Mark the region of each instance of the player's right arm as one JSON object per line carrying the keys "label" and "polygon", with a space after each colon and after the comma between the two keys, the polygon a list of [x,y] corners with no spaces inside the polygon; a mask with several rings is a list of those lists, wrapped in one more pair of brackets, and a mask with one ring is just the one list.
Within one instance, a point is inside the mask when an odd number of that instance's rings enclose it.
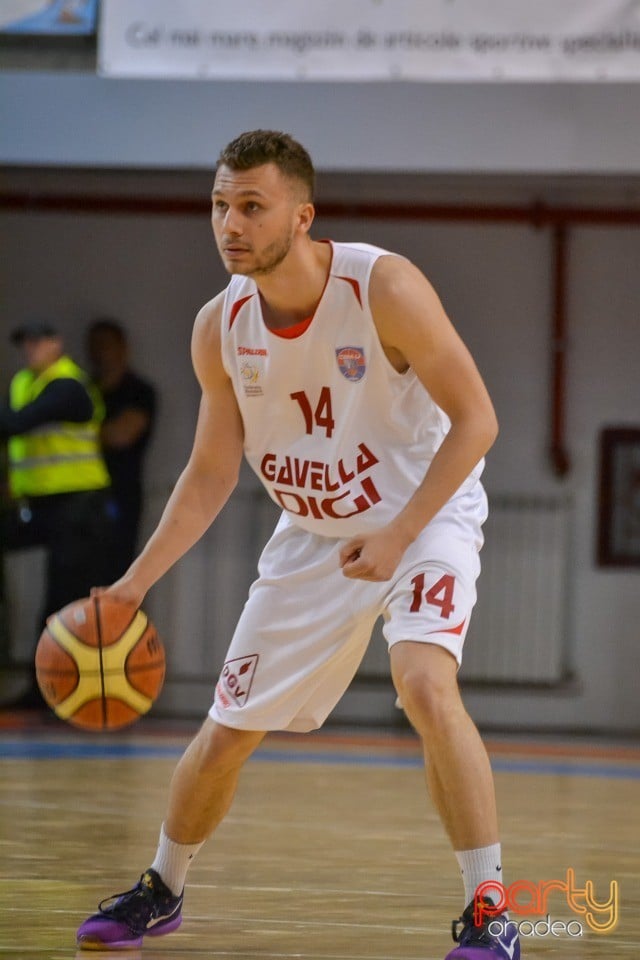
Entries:
{"label": "player's right arm", "polygon": [[202,390],[198,419],[192,451],[186,466],[176,484],[156,529],[140,554],[123,577],[108,589],[110,594],[139,606],[148,589],[181,557],[199,540],[223,507],[236,485],[243,452],[243,425],[233,389],[222,363],[221,354],[221,330],[223,293],[201,308],[195,322],[192,340],[192,357],[194,369]]}

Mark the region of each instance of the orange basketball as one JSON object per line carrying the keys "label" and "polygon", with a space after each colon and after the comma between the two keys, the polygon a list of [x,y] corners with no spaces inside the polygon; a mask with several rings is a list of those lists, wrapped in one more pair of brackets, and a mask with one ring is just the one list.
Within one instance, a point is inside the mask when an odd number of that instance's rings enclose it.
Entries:
{"label": "orange basketball", "polygon": [[143,611],[105,596],[79,599],[49,617],[36,649],[35,665],[38,684],[45,701],[61,719],[86,730],[114,730],[131,724],[148,711],[161,691],[165,674],[165,655],[162,643],[153,625]]}

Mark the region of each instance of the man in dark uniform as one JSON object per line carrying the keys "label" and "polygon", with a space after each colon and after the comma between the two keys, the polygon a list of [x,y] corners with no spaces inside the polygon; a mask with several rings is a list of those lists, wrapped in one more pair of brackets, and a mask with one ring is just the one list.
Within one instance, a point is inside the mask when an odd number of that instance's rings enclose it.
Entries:
{"label": "man in dark uniform", "polygon": [[102,394],[105,404],[105,417],[101,429],[101,438],[105,460],[111,477],[113,494],[117,509],[118,534],[116,540],[112,578],[120,577],[131,563],[135,555],[139,533],[143,502],[142,479],[144,458],[151,435],[156,411],[156,393],[153,386],[130,368],[129,361],[129,347],[126,334],[122,326],[113,319],[105,317],[94,321],[88,330],[87,349],[92,375]]}

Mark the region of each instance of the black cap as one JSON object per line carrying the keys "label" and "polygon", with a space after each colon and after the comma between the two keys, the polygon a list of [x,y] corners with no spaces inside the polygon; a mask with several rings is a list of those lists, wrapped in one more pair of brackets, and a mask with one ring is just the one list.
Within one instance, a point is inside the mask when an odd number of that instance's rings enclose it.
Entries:
{"label": "black cap", "polygon": [[15,344],[20,344],[27,339],[36,339],[60,336],[55,326],[49,321],[35,321],[27,323],[20,327],[13,330],[10,335],[10,340]]}

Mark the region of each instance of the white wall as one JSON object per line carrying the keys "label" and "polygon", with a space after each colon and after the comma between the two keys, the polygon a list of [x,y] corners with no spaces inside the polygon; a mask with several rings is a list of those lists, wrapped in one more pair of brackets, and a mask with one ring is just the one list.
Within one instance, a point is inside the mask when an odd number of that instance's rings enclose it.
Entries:
{"label": "white wall", "polygon": [[310,149],[319,168],[329,170],[401,170],[463,172],[637,173],[640,168],[640,100],[635,83],[358,83],[147,81],[105,79],[77,71],[39,72],[24,70],[0,73],[0,163],[16,164],[159,168],[209,168],[223,144],[243,130],[259,127],[290,128]]}
{"label": "white wall", "polygon": [[[488,462],[485,481],[490,493],[568,493],[574,502],[570,587],[566,600],[569,643],[576,675],[574,683],[550,692],[502,691],[469,690],[466,699],[475,717],[486,725],[500,723],[517,727],[628,730],[640,726],[633,664],[637,665],[640,572],[599,570],[594,562],[598,431],[606,424],[638,424],[640,417],[639,231],[632,229],[574,228],[570,241],[568,400],[568,441],[574,469],[565,481],[555,479],[547,461],[550,351],[550,237],[546,230],[513,226],[320,220],[315,235],[367,240],[406,253],[427,272],[475,357],[494,397],[502,431]],[[129,327],[138,368],[158,384],[161,400],[159,426],[146,469],[151,522],[188,454],[197,407],[197,392],[189,362],[189,336],[194,313],[224,282],[205,217],[186,217],[7,212],[1,212],[3,309],[0,314],[0,386],[5,386],[16,359],[7,345],[7,330],[28,317],[47,315],[60,321],[72,353],[81,360],[84,327],[95,313],[114,313]],[[212,533],[216,563],[197,550],[153,593],[153,611],[173,645],[172,667],[177,683],[165,700],[168,710],[185,702],[178,678],[190,656],[204,673],[210,657],[214,676],[246,586],[230,582],[229,559],[250,553],[267,533],[263,513],[254,511],[251,479],[244,479],[241,498]],[[387,721],[393,717],[391,692],[355,693],[341,715]],[[210,700],[211,682],[186,695],[202,711]],[[356,182],[346,175],[331,182],[336,194],[349,195]],[[74,174],[57,175],[61,191],[74,187]],[[500,185],[494,182],[489,198],[500,201]],[[113,192],[113,174],[104,189]]]}

